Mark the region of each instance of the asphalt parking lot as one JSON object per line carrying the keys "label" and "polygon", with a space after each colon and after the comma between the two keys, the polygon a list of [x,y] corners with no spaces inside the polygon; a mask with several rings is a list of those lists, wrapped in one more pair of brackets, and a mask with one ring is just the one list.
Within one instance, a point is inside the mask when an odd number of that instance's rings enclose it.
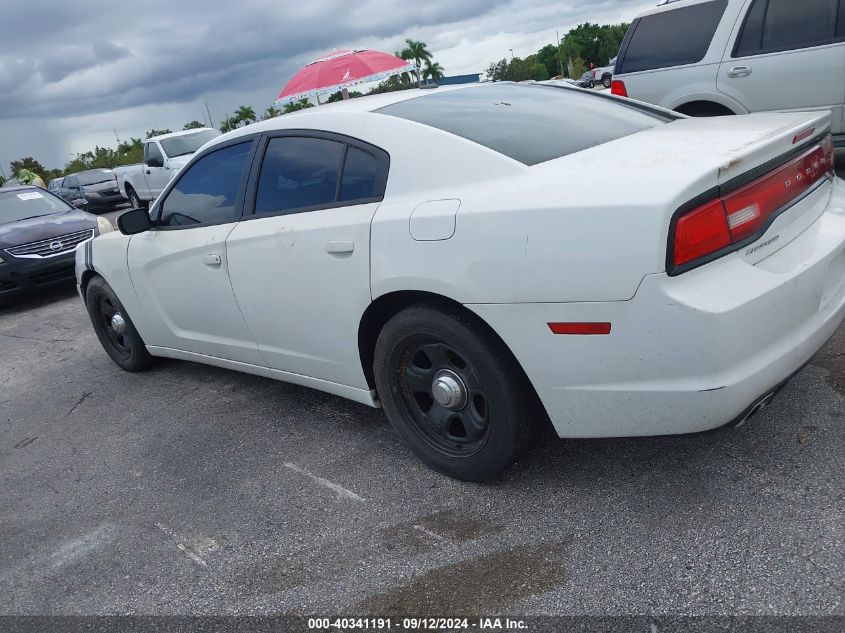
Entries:
{"label": "asphalt parking lot", "polygon": [[735,614],[842,615],[845,590],[845,327],[767,408],[742,428],[697,437],[563,442],[547,434],[534,452],[497,480],[484,485],[456,482],[425,469],[400,442],[381,412],[308,389],[200,365],[167,360],[143,375],[123,373],[103,353],[72,286],[0,306],[0,593],[2,614],[233,614],[238,613],[359,614]]}

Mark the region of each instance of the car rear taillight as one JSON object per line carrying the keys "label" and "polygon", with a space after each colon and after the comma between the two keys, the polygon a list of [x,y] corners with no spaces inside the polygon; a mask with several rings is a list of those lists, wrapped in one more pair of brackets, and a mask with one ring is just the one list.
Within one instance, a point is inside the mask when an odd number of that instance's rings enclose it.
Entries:
{"label": "car rear taillight", "polygon": [[622,80],[613,80],[611,83],[611,94],[618,96],[624,97],[628,97],[628,93],[625,84]]}
{"label": "car rear taillight", "polygon": [[758,237],[781,211],[833,171],[834,167],[834,150],[831,136],[829,134],[823,141],[789,162],[760,178],[735,190],[684,213],[675,220],[673,235],[673,263],[676,270],[682,267],[685,271],[697,262],[709,261],[708,257],[734,246],[738,247]]}

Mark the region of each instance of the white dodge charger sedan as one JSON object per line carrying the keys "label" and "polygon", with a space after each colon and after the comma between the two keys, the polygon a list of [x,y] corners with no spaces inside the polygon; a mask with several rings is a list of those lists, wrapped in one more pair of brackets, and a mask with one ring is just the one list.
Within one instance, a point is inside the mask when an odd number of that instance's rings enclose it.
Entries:
{"label": "white dodge charger sedan", "polygon": [[[390,422],[419,457],[439,471],[468,481],[491,477],[515,461],[547,419],[563,438],[687,434],[745,421],[815,354],[845,318],[845,183],[834,176],[829,114],[788,113],[693,119],[640,103],[574,88],[499,83],[394,93],[351,100],[264,121],[218,137],[201,148],[148,210],[133,210],[120,217],[119,230],[101,236],[77,250],[77,283],[96,332],[107,353],[123,370],[142,371],[158,356],[199,362],[304,385],[384,409]],[[607,185],[589,193],[579,184],[599,178]]]}

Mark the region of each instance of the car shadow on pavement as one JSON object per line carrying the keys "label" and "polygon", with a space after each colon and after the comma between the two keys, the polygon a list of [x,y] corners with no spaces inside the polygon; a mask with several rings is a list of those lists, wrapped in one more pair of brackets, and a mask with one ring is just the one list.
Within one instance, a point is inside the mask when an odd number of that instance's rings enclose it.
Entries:
{"label": "car shadow on pavement", "polygon": [[0,295],[0,314],[7,315],[28,311],[56,302],[70,298],[77,294],[74,280],[69,281],[36,291],[6,296]]}

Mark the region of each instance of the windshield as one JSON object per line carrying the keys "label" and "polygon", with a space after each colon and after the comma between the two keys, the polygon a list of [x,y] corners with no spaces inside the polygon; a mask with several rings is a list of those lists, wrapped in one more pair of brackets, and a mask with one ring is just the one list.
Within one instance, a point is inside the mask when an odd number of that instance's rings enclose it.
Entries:
{"label": "windshield", "polygon": [[480,144],[527,165],[534,165],[571,154],[666,123],[672,119],[609,97],[604,97],[585,90],[566,89],[549,86],[495,83],[483,86],[450,91],[413,98],[381,108],[377,112],[419,122]]}
{"label": "windshield", "polygon": [[107,182],[114,179],[114,173],[110,170],[96,170],[98,171],[83,172],[76,174],[80,185],[84,186]]}
{"label": "windshield", "polygon": [[0,223],[8,223],[70,210],[73,208],[54,195],[35,189],[26,189],[13,191],[0,191]]}
{"label": "windshield", "polygon": [[173,157],[187,155],[194,153],[203,145],[207,142],[220,135],[221,133],[215,130],[205,130],[195,133],[173,137],[160,140],[159,143],[167,156],[171,158]]}

